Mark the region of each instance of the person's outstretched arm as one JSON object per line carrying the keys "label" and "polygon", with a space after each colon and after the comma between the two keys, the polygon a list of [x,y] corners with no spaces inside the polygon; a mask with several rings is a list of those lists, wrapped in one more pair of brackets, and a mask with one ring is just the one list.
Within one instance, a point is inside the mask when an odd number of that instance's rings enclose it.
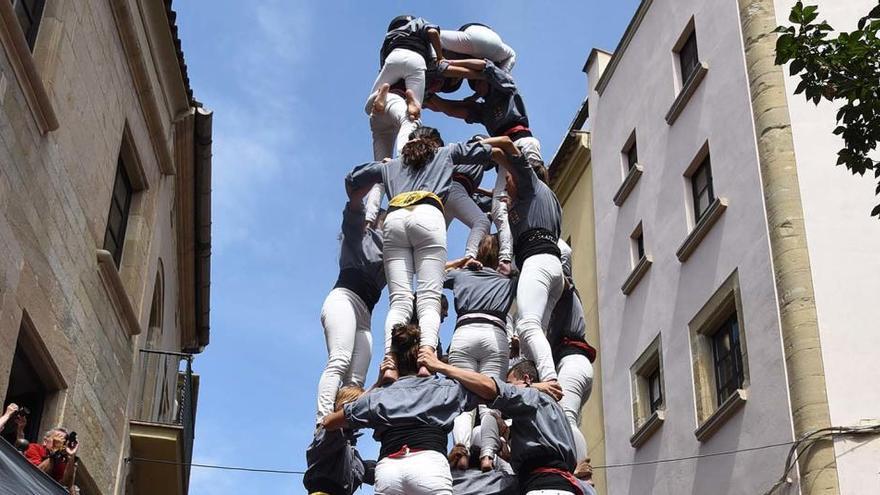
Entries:
{"label": "person's outstretched arm", "polygon": [[448,100],[435,95],[425,100],[424,107],[436,112],[440,112],[451,117],[466,120],[471,113],[473,103],[468,101]]}
{"label": "person's outstretched arm", "polygon": [[486,60],[482,59],[461,59],[459,60],[450,60],[449,62],[450,66],[454,67],[458,67],[482,73],[482,72],[486,67]]}
{"label": "person's outstretched arm", "polygon": [[492,401],[497,397],[498,391],[494,380],[477,372],[461,369],[443,362],[438,359],[435,351],[421,350],[419,356],[419,364],[434,372],[440,373],[458,382],[466,389],[486,401]]}

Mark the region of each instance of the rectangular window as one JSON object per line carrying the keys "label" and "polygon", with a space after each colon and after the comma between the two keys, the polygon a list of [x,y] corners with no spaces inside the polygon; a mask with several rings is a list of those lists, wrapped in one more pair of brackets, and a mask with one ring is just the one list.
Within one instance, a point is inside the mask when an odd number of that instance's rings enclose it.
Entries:
{"label": "rectangular window", "polygon": [[[60,412],[60,391],[66,387],[54,362],[51,355],[41,341],[25,311],[21,321],[12,359],[12,363],[8,377],[8,384],[2,405],[4,410],[9,403],[16,403],[19,407],[19,414],[25,418],[23,439],[32,442],[38,442],[42,439],[40,430],[54,425],[51,420]],[[2,436],[11,443],[17,442],[17,420],[9,420],[2,432]]]}
{"label": "rectangular window", "polygon": [[103,248],[112,254],[117,267],[120,266],[124,244],[128,218],[130,212],[133,189],[121,156],[117,163],[117,169],[115,178]]}
{"label": "rectangular window", "polygon": [[639,264],[640,260],[645,257],[645,245],[643,227],[642,223],[640,222],[631,234],[630,237],[631,243],[632,261],[633,267]]}
{"label": "rectangular window", "polygon": [[652,414],[659,409],[663,402],[663,398],[662,385],[659,366],[647,377],[649,396],[649,409]]}
{"label": "rectangular window", "polygon": [[719,327],[712,336],[712,346],[716,388],[716,401],[720,404],[742,387],[744,380],[742,357],[740,345],[738,320],[735,313]]}
{"label": "rectangular window", "polygon": [[663,371],[661,352],[661,337],[659,333],[630,368],[632,382],[633,406],[633,434],[630,439],[631,444],[635,449],[645,443],[662,424],[665,418]]}
{"label": "rectangular window", "polygon": [[[3,405],[4,409],[11,403],[16,403],[27,420],[24,432],[24,438],[29,441],[37,441],[41,439],[39,430],[42,420],[46,397],[49,392],[40,377],[34,366],[19,343],[15,349],[6,397]],[[14,421],[9,421],[2,433],[4,438],[13,444],[16,440],[16,431]]]}
{"label": "rectangular window", "polygon": [[625,153],[626,155],[626,160],[629,171],[638,163],[638,158],[637,145],[634,139],[632,143]]}
{"label": "rectangular window", "polygon": [[693,364],[693,377],[698,427],[694,432],[697,439],[702,442],[708,439],[732,417],[746,402],[750,380],[748,361],[748,345],[742,307],[738,274],[736,269],[720,286],[688,324]]}
{"label": "rectangular window", "polygon": [[644,257],[645,253],[644,248],[644,241],[643,234],[640,232],[635,240],[636,244],[636,254],[638,259],[640,260]]}
{"label": "rectangular window", "polygon": [[12,0],[15,13],[26,39],[29,47],[32,52],[36,41],[38,32],[45,4],[45,0]]}
{"label": "rectangular window", "polygon": [[686,84],[696,71],[700,64],[699,60],[696,37],[695,30],[691,30],[678,52],[679,63],[681,72],[681,79],[682,85]]}
{"label": "rectangular window", "polygon": [[715,199],[710,158],[708,153],[703,160],[690,176],[694,211],[695,222],[699,222],[702,217]]}

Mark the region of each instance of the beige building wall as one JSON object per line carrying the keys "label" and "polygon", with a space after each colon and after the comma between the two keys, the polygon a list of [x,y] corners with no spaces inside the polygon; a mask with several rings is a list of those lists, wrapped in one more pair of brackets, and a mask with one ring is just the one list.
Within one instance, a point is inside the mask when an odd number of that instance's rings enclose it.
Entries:
{"label": "beige building wall", "polygon": [[[806,240],[809,251],[831,423],[836,426],[853,426],[868,421],[880,421],[880,369],[876,364],[880,347],[880,306],[873,302],[880,291],[880,223],[868,215],[878,200],[874,193],[875,183],[868,173],[865,177],[854,176],[841,166],[835,166],[838,152],[844,141],[831,133],[836,126],[837,106],[824,101],[818,106],[793,93],[801,79],[789,76],[786,68],[785,84],[805,220]],[[880,493],[880,474],[876,471],[880,454],[880,439],[838,439],[834,443],[841,494]],[[819,6],[820,18],[826,20],[837,30],[848,31],[856,29],[856,22],[877,4],[870,0],[822,0],[809,3]],[[795,2],[790,0],[776,0],[776,22],[786,26],[789,13]]]}
{"label": "beige building wall", "polygon": [[[584,133],[571,137],[575,149],[570,157],[561,165],[566,171],[558,177],[554,177],[553,186],[563,210],[562,236],[572,247],[572,273],[584,308],[586,327],[586,336],[589,343],[598,349],[598,357],[593,364],[594,374],[592,393],[581,413],[581,428],[587,443],[592,466],[601,466],[606,464],[601,372],[602,352],[599,331],[599,319],[595,259],[595,232],[592,208],[593,183],[589,147],[589,135]],[[605,469],[594,470],[593,478],[600,494],[607,494]]]}
{"label": "beige building wall", "polygon": [[[174,121],[191,113],[191,102],[174,46],[164,3],[123,0],[108,2],[48,0],[33,55],[20,48],[23,37],[11,14],[10,1],[0,4],[0,212],[0,392],[5,398],[11,364],[22,326],[29,327],[37,359],[47,380],[56,389],[44,414],[41,431],[60,424],[79,433],[83,484],[87,475],[95,481],[89,492],[109,494],[122,491],[128,444],[128,420],[136,401],[130,391],[139,377],[139,351],[145,344],[156,280],[163,280],[161,336],[156,347],[176,351],[192,345],[183,336],[194,331],[180,326],[182,292],[193,291],[192,286],[180,287],[178,273],[179,233],[175,224],[178,196],[175,168],[182,166]],[[98,250],[102,249],[118,157],[122,151],[134,165],[142,191],[134,194],[120,268],[99,262]]]}

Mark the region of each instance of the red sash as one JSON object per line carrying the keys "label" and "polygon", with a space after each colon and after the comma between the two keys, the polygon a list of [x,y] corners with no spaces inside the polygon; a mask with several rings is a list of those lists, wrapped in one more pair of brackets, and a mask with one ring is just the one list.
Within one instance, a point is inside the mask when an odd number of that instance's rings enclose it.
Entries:
{"label": "red sash", "polygon": [[575,340],[564,337],[562,340],[563,345],[565,345],[578,348],[586,352],[589,360],[592,364],[594,362],[596,357],[597,353],[596,349],[589,345],[587,342],[579,340]]}
{"label": "red sash", "polygon": [[508,136],[512,134],[519,132],[526,131],[531,132],[529,128],[520,124],[519,124],[507,130],[502,134]]}
{"label": "red sash", "polygon": [[577,479],[573,474],[565,470],[554,468],[545,467],[535,469],[530,473],[535,474],[555,474],[562,477],[571,484],[576,495],[584,495]]}
{"label": "red sash", "polygon": [[388,455],[387,458],[398,459],[402,458],[411,453],[421,452],[426,449],[411,449],[408,445],[404,445],[398,451]]}

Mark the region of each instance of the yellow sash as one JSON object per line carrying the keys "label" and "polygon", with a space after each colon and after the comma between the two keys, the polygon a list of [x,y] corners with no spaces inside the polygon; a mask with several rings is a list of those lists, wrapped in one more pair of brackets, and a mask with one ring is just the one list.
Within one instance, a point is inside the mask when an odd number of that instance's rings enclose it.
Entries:
{"label": "yellow sash", "polygon": [[427,198],[434,200],[442,209],[443,204],[439,197],[435,193],[428,191],[412,191],[399,194],[394,197],[390,200],[389,205],[398,208],[403,208],[411,206]]}

